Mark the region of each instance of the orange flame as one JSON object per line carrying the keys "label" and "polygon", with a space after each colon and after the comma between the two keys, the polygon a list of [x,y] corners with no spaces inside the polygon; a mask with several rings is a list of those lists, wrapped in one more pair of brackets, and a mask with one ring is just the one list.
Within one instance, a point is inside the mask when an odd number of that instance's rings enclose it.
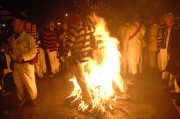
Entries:
{"label": "orange flame", "polygon": [[[102,43],[98,44],[98,48],[94,51],[94,59],[91,59],[88,64],[88,69],[89,71],[85,73],[86,83],[87,87],[92,99],[92,108],[97,108],[97,109],[102,111],[106,111],[104,107],[114,94],[115,92],[112,87],[112,82],[114,81],[122,92],[123,88],[123,81],[120,74],[120,59],[121,55],[118,49],[118,42],[117,38],[111,37],[108,30],[107,29],[106,24],[104,19],[99,17],[94,14],[89,18],[94,22],[95,26],[95,31],[94,35],[96,36],[96,41],[102,41],[100,42]],[[74,90],[70,96],[77,96],[79,99],[81,92],[79,86],[75,79],[71,79],[71,81],[73,81],[74,86]],[[83,111],[87,109],[89,107],[82,101],[78,108],[78,109]],[[109,107],[111,109],[113,108],[110,104]]]}

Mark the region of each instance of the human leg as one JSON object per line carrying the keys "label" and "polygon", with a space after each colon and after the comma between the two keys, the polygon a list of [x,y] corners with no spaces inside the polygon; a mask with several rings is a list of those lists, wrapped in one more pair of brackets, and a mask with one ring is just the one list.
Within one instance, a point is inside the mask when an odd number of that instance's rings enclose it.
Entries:
{"label": "human leg", "polygon": [[48,55],[49,60],[51,68],[51,73],[54,74],[56,73],[55,63],[54,56],[55,53],[53,52],[49,52]]}
{"label": "human leg", "polygon": [[89,94],[87,88],[85,79],[84,74],[84,66],[88,63],[81,63],[81,64],[74,66],[72,66],[72,70],[74,74],[74,76],[75,76],[78,83],[80,87],[82,92],[82,96],[85,97],[89,97]]}
{"label": "human leg", "polygon": [[43,73],[46,73],[47,72],[47,68],[46,64],[45,57],[44,49],[42,48],[40,48],[39,58],[40,66],[41,68]]}

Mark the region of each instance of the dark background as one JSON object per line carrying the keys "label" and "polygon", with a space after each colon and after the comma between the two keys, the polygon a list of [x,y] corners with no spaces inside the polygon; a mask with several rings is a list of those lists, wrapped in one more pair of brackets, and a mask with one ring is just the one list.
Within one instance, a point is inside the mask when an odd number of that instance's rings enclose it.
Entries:
{"label": "dark background", "polygon": [[[74,1],[76,1],[75,0],[2,0],[5,4],[7,6],[11,8],[12,10],[17,11],[27,11],[25,12],[29,15],[32,15],[36,17],[44,18],[50,20],[48,19],[57,20],[64,19],[66,13],[70,14],[74,12],[79,12],[77,6]],[[133,10],[134,13],[134,9],[132,9],[135,5],[133,1],[137,1],[135,0],[99,0],[106,5],[106,6],[102,8],[104,13],[101,13],[108,19],[113,19],[119,17],[127,17],[131,15]],[[80,6],[84,6],[82,1],[93,1],[91,0],[76,0],[77,2],[81,4]],[[93,0],[95,1],[97,0]]]}
{"label": "dark background", "polygon": [[[139,13],[144,19],[149,15],[153,15],[157,21],[159,17],[163,14],[169,13],[170,12],[174,14],[176,16],[180,16],[180,0],[5,0],[0,0],[3,2],[14,11],[26,11],[26,14],[33,17],[34,18],[39,21],[45,21],[52,20],[56,22],[66,21],[68,17],[65,16],[66,13],[71,14],[75,12],[80,13],[85,12],[87,9],[92,7],[93,10],[96,10],[93,8],[98,7],[99,9],[98,12],[104,17],[108,20],[112,20],[114,22],[118,24],[123,24],[126,20],[130,20],[131,18],[134,13]],[[101,3],[105,6],[99,7],[97,3]],[[88,5],[84,3],[93,3],[94,6]],[[75,1],[78,3],[76,4],[75,5]],[[100,9],[101,12],[99,12]]]}

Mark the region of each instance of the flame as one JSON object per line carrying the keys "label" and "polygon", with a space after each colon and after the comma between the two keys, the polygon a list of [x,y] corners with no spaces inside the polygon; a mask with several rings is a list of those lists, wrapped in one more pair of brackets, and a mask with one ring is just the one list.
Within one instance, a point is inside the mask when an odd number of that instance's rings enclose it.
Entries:
{"label": "flame", "polygon": [[[95,32],[94,34],[96,37],[97,42],[100,41],[102,42],[98,44],[98,48],[94,51],[94,59],[91,59],[88,64],[87,69],[88,67],[88,72],[85,73],[86,83],[89,92],[91,96],[92,102],[91,100],[92,109],[97,109],[102,111],[103,112],[107,111],[106,110],[105,106],[107,105],[109,100],[112,100],[112,96],[114,96],[115,92],[112,85],[113,81],[114,81],[122,92],[123,88],[123,81],[120,74],[120,59],[121,55],[118,49],[118,42],[117,38],[111,37],[107,28],[106,23],[104,19],[99,17],[94,14],[90,18],[93,22],[95,25]],[[81,92],[77,82],[75,78],[74,78],[70,80],[72,81],[74,85],[74,89],[71,95],[69,96],[76,96],[78,97],[74,100],[81,99]],[[78,109],[84,111],[88,108],[88,105],[83,102],[85,101],[81,101],[79,105]],[[108,105],[111,110],[113,109],[113,105]]]}

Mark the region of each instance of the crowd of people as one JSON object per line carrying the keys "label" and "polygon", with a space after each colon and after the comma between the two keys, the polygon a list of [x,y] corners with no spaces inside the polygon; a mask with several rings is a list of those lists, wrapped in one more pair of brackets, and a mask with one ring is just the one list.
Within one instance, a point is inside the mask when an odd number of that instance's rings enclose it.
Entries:
{"label": "crowd of people", "polygon": [[41,79],[45,77],[50,77],[58,76],[61,69],[59,59],[59,57],[63,55],[62,49],[64,43],[64,39],[67,34],[68,27],[67,22],[63,23],[61,28],[57,31],[55,28],[55,25],[53,21],[49,22],[48,28],[43,31],[39,31],[37,27],[38,25],[29,21],[17,18],[13,20],[12,26],[12,30],[3,30],[1,25],[0,33],[1,47],[1,58],[0,63],[1,75],[0,73],[1,79],[1,83],[0,87],[1,93],[1,97],[5,97],[11,93],[8,93],[9,88],[15,85],[17,90],[17,96],[19,100],[17,107],[22,107],[26,101],[30,101],[33,107],[37,104],[37,95],[36,78]]}
{"label": "crowd of people", "polygon": [[[34,107],[37,103],[37,94],[36,79],[42,79],[46,77],[50,78],[59,76],[63,69],[64,63],[68,62],[71,66],[72,71],[82,91],[83,99],[88,101],[90,97],[87,90],[84,73],[85,67],[88,63],[89,59],[92,58],[92,52],[91,41],[95,36],[93,34],[95,30],[93,25],[90,19],[83,20],[77,13],[70,16],[69,21],[62,23],[61,27],[57,29],[54,22],[50,21],[47,29],[38,29],[38,24],[26,20],[18,19],[14,19],[12,26],[12,30],[3,30],[1,25],[0,34],[1,57],[0,68],[1,73],[0,76],[2,83],[10,72],[13,75],[11,83],[14,82],[16,86],[19,101],[18,107],[22,107],[27,100],[30,100]],[[118,30],[113,30],[109,29],[112,34],[116,34],[120,44],[121,59],[121,73],[120,71],[124,85],[129,85],[127,80],[133,81],[138,80],[145,71],[154,74],[158,71],[162,72],[161,80],[168,80],[168,84],[164,87],[166,91],[174,89],[178,94],[180,91],[180,75],[179,62],[180,55],[178,51],[179,41],[180,24],[177,19],[172,13],[170,13],[160,16],[158,23],[154,16],[148,16],[147,21],[143,25],[139,14],[134,14],[131,20],[121,25]],[[130,94],[127,86],[123,86],[127,89],[122,94],[122,98],[125,99],[130,98]],[[180,99],[176,99],[176,104],[180,107]],[[3,82],[0,86],[1,91],[5,89]]]}
{"label": "crowd of people", "polygon": [[[180,24],[179,17],[175,17],[172,13],[168,13],[159,17],[158,22],[156,22],[155,16],[148,16],[145,23],[143,25],[139,14],[134,14],[132,20],[127,22],[119,28],[118,33],[118,38],[120,42],[122,56],[121,60],[122,66],[121,65],[122,71],[122,75],[125,79],[129,79],[132,81],[138,80],[142,75],[142,74],[147,72],[151,75],[159,73],[161,74],[161,82],[169,82],[163,87],[165,91],[175,90],[178,95],[180,90],[179,86],[179,63],[180,53],[178,53],[179,33]],[[180,103],[179,96],[177,96],[176,104],[180,107]]]}

